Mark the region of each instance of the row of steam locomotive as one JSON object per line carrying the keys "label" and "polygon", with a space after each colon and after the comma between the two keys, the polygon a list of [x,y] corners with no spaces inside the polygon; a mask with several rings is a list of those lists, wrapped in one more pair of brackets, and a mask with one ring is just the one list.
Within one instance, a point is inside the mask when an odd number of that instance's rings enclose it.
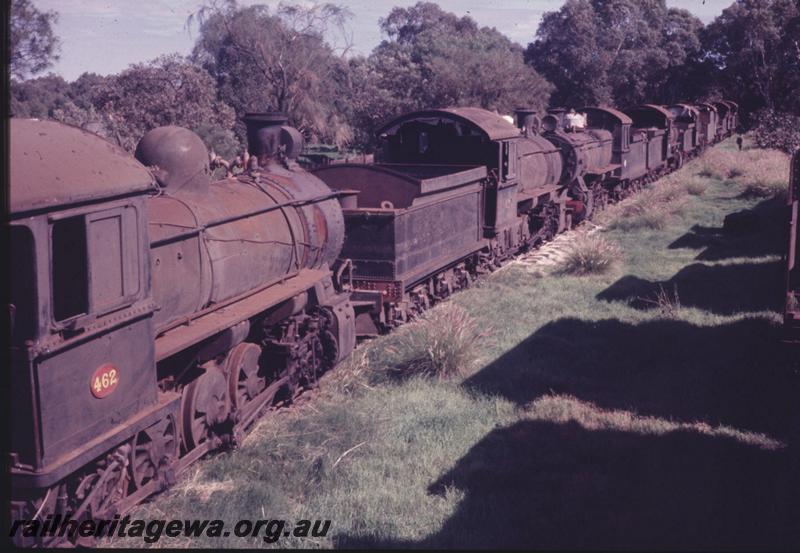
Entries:
{"label": "row of steam locomotive", "polygon": [[[10,175],[11,297],[11,518],[44,522],[69,514],[72,520],[108,518],[170,484],[180,471],[209,451],[236,443],[241,432],[266,408],[308,386],[352,351],[358,338],[384,332],[463,287],[510,256],[557,234],[730,134],[736,126],[737,106],[730,101],[711,104],[645,105],[625,111],[587,106],[588,127],[567,133],[563,110],[553,110],[540,118],[525,109],[517,113],[518,128],[499,115],[477,108],[439,109],[406,114],[380,128],[376,164],[328,166],[310,174],[296,165],[303,137],[278,114],[247,114],[248,152],[236,167],[217,159],[229,176],[213,182],[207,149],[195,134],[179,127],[160,127],[143,136],[134,158],[94,134],[47,120],[10,120]],[[57,543],[55,532],[40,543]]]}

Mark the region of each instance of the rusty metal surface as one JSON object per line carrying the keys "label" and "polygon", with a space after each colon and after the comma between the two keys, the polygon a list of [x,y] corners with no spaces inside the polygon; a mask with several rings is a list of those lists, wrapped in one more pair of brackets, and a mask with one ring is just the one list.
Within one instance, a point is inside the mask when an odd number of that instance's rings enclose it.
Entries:
{"label": "rusty metal surface", "polygon": [[560,180],[560,184],[569,184],[588,173],[597,174],[603,174],[603,169],[613,163],[613,154],[612,150],[613,140],[612,133],[604,129],[588,129],[582,132],[569,132],[557,131],[545,134],[546,138],[558,146],[562,153],[563,168]]}
{"label": "rusty metal surface", "polygon": [[633,123],[630,117],[621,111],[614,108],[604,107],[585,106],[575,110],[578,112],[584,112],[588,115],[590,127],[596,126],[606,128],[605,125],[597,125],[593,124],[593,118],[596,117],[606,120],[610,120],[620,125],[629,125]]}
{"label": "rusty metal surface", "polygon": [[534,190],[555,185],[559,182],[563,169],[563,161],[559,149],[552,142],[541,136],[531,135],[518,140],[517,149],[519,157],[519,170],[520,192],[529,193]]}
{"label": "rusty metal surface", "polygon": [[379,164],[374,165],[343,164],[327,166],[316,170],[314,174],[321,178],[327,185],[336,190],[351,190],[358,191],[355,207],[379,209],[401,209],[409,207],[422,197],[462,185],[486,177],[486,167],[473,167],[438,165]]}
{"label": "rusty metal surface", "polygon": [[211,179],[209,167],[209,153],[205,145],[198,135],[187,129],[176,126],[162,126],[148,131],[138,143],[135,153],[136,159],[149,168],[161,187],[172,193],[188,189],[197,192],[205,192]]}
{"label": "rusty metal surface", "polygon": [[465,107],[461,108],[449,108],[418,111],[405,114],[382,125],[375,133],[379,136],[386,133],[391,133],[401,125],[410,121],[428,119],[441,119],[461,122],[478,131],[490,140],[501,140],[516,137],[520,135],[519,129],[497,114],[481,108]]}
{"label": "rusty metal surface", "polygon": [[372,165],[368,166],[340,165],[320,169],[316,173],[332,187],[359,190],[358,208],[345,210],[347,237],[342,253],[343,257],[353,259],[353,277],[358,280],[405,281],[410,284],[469,253],[479,250],[484,244],[481,232],[481,214],[482,182],[487,175],[485,167]]}
{"label": "rusty metal surface", "polygon": [[87,201],[98,200],[145,191],[153,187],[153,178],[146,169],[126,152],[95,134],[54,121],[11,118],[10,123],[10,148],[9,155],[10,177],[10,210],[12,214]]}
{"label": "rusty metal surface", "polygon": [[704,146],[712,143],[717,133],[718,121],[717,108],[711,104],[705,103],[698,103],[696,107],[699,113],[698,124]]}
{"label": "rusty metal surface", "polygon": [[[155,317],[159,330],[195,312],[306,268],[318,268],[332,265],[339,253],[344,237],[344,224],[340,209],[329,188],[316,178],[306,174],[263,174],[257,179],[244,177],[212,183],[205,194],[160,195],[149,200],[154,298],[162,308]],[[321,211],[319,203],[329,203],[327,211]]]}
{"label": "rusty metal surface", "polygon": [[[337,197],[322,181],[293,164],[285,148],[272,143],[273,151],[262,150],[271,144],[261,144],[254,150],[259,156],[260,167],[210,184],[206,183],[207,153],[199,138],[189,130],[172,127],[164,127],[148,132],[136,150],[145,162],[152,163],[161,174],[162,192],[150,198],[148,207],[154,298],[161,308],[156,315],[156,327],[160,333],[200,311],[305,269],[332,266],[338,257],[344,238],[344,223]],[[257,140],[284,136],[283,126],[276,126],[286,118],[267,117],[263,120],[258,117],[258,128],[252,133]]]}
{"label": "rusty metal surface", "polygon": [[653,104],[643,104],[626,110],[626,112],[632,120],[634,127],[639,128],[654,127],[663,129],[667,129],[674,118],[674,114],[663,107]]}
{"label": "rusty metal surface", "polygon": [[248,152],[253,156],[257,157],[261,166],[267,165],[270,161],[282,158],[294,160],[299,156],[304,144],[304,138],[298,130],[288,125],[288,115],[277,112],[265,112],[261,113],[247,112],[243,118],[247,128],[247,134]]}
{"label": "rusty metal surface", "polygon": [[265,307],[279,304],[306,290],[327,275],[326,271],[306,269],[296,275],[268,286],[261,290],[245,296],[239,300],[216,309],[192,320],[191,324],[180,325],[164,333],[156,339],[156,360],[159,361],[172,355],[191,345],[217,334],[222,329],[230,327],[248,319],[263,311]]}

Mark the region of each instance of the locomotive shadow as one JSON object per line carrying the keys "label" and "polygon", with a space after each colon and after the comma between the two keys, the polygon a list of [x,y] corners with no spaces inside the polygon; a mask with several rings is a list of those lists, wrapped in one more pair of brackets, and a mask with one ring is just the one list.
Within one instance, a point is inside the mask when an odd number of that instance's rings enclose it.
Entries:
{"label": "locomotive shadow", "polygon": [[694,259],[701,261],[712,261],[740,257],[756,257],[781,254],[787,244],[785,205],[779,200],[775,198],[763,201],[748,211],[755,217],[756,227],[750,232],[742,234],[727,234],[722,227],[711,227],[695,225],[685,234],[670,244],[668,249],[688,249],[701,250]]}
{"label": "locomotive shadow", "polygon": [[[427,489],[429,494],[442,495],[455,488],[464,494],[454,513],[436,533],[419,541],[387,540],[373,537],[345,536],[336,539],[337,547],[405,548],[654,549],[793,550],[800,546],[800,495],[800,410],[797,406],[798,376],[790,370],[791,356],[776,347],[779,330],[769,320],[753,318],[709,328],[675,320],[657,320],[634,324],[613,320],[589,321],[567,318],[549,323],[464,382],[467,388],[505,397],[524,407],[541,396],[566,395],[580,399],[593,412],[610,412],[608,426],[585,427],[574,419],[564,423],[540,419],[559,414],[532,410],[538,420],[525,420],[491,431]],[[773,451],[728,436],[703,434],[696,427],[655,434],[653,430],[626,423],[615,411],[624,410],[677,423],[699,421],[767,435],[788,445]]]}
{"label": "locomotive shadow", "polygon": [[417,542],[344,537],[336,541],[339,547],[465,548],[592,549],[667,549],[780,550],[798,547],[797,470],[793,473],[790,453],[764,450],[725,438],[714,438],[681,430],[657,437],[613,430],[587,430],[575,422],[560,424],[538,421],[522,421],[489,433],[448,471],[429,487],[429,493],[442,495],[449,486],[465,493],[454,514],[437,533]]}
{"label": "locomotive shadow", "polygon": [[770,310],[778,312],[782,310],[782,291],[785,277],[783,264],[780,260],[762,263],[742,263],[711,266],[699,263],[686,266],[667,281],[650,281],[631,275],[623,277],[597,295],[597,299],[608,301],[624,301],[634,308],[645,310],[659,308],[658,296],[665,296],[674,304],[678,303],[683,307],[694,307],[722,315]]}
{"label": "locomotive shadow", "polygon": [[548,324],[466,380],[464,386],[489,394],[502,396],[522,406],[546,394],[569,395],[607,409],[632,410],[639,414],[687,422],[699,420],[712,424],[725,424],[740,429],[767,433],[778,440],[792,433],[792,424],[800,422],[796,398],[800,387],[790,367],[790,353],[778,347],[779,330],[767,319],[747,319],[725,325],[702,327],[682,321],[661,319],[632,325],[613,319],[593,322],[566,318]]}

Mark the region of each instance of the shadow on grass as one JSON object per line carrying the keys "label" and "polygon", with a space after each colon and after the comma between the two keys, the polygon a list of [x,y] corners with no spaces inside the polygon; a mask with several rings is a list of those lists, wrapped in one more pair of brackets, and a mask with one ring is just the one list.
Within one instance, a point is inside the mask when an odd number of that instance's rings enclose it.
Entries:
{"label": "shadow on grass", "polygon": [[466,495],[440,531],[419,542],[389,541],[359,537],[338,538],[338,547],[420,548],[639,549],[785,550],[800,547],[798,536],[798,480],[787,451],[767,451],[719,437],[715,438],[683,431],[656,436],[608,430],[587,430],[574,422],[560,424],[526,420],[491,432],[428,489],[431,494],[442,494],[450,485],[463,491]]}
{"label": "shadow on grass", "polygon": [[752,431],[765,432],[781,440],[793,431],[790,413],[797,410],[797,378],[789,367],[790,354],[777,345],[779,330],[765,319],[749,319],[718,326],[702,327],[676,320],[656,320],[633,325],[615,320],[592,322],[569,318],[549,323],[465,381],[465,386],[485,393],[500,395],[522,406],[547,393],[570,395],[608,409],[632,410],[640,414],[684,421],[702,420],[711,424],[721,423]]}
{"label": "shadow on grass", "polygon": [[778,312],[782,310],[784,271],[783,263],[779,261],[761,263],[747,263],[710,266],[698,263],[683,268],[667,281],[650,281],[631,275],[623,277],[597,295],[597,299],[608,301],[624,301],[636,309],[652,309],[657,307],[656,298],[662,291],[673,298],[676,290],[681,306],[698,308],[722,315],[770,310]]}
{"label": "shadow on grass", "polygon": [[724,232],[722,227],[708,227],[696,225],[668,246],[671,249],[688,249],[701,250],[695,259],[705,261],[714,261],[738,257],[755,257],[782,254],[786,243],[786,208],[784,203],[776,199],[770,199],[761,202],[749,211],[756,216],[758,228],[749,234],[733,235]]}

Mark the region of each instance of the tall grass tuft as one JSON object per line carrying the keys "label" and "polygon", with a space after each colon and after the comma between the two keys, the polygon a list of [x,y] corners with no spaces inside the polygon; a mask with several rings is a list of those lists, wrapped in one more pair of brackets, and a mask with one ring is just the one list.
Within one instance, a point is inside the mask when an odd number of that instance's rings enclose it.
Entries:
{"label": "tall grass tuft", "polygon": [[673,283],[673,289],[672,293],[667,292],[662,284],[659,285],[659,289],[655,294],[655,298],[640,298],[643,302],[651,304],[658,309],[660,317],[668,319],[677,319],[681,309],[681,303],[677,287],[677,283]]}
{"label": "tall grass tuft", "polygon": [[452,302],[446,302],[425,313],[422,317],[398,329],[391,344],[386,349],[391,359],[390,370],[394,373],[403,377],[418,375],[437,377],[442,380],[469,374],[479,361],[482,349],[478,342],[490,332],[480,328],[471,315],[463,308]]}
{"label": "tall grass tuft", "polygon": [[579,235],[559,266],[559,272],[572,275],[582,275],[601,274],[609,272],[622,258],[621,250],[617,244],[598,235]]}
{"label": "tall grass tuft", "polygon": [[706,180],[700,177],[696,176],[689,176],[684,182],[686,187],[686,191],[691,195],[696,196],[700,196],[704,194],[708,188],[708,184]]}

